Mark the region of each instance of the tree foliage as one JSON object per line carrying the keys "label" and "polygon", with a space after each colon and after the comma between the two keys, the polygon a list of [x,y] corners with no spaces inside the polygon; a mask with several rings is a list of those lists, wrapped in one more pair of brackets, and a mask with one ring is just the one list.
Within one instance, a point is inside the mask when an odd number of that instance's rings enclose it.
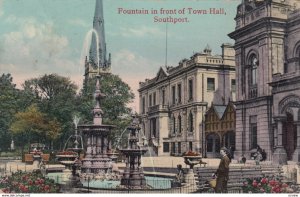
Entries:
{"label": "tree foliage", "polygon": [[56,119],[52,120],[45,114],[39,111],[38,107],[34,104],[26,109],[24,112],[20,112],[16,113],[14,122],[12,123],[10,127],[10,131],[15,135],[19,135],[26,136],[27,139],[29,143],[33,140],[39,141],[42,142],[46,142],[47,139],[52,140],[56,139],[60,134],[61,130],[61,127],[59,123]]}
{"label": "tree foliage", "polygon": [[44,113],[51,119],[56,119],[61,127],[60,129],[62,132],[59,145],[62,146],[62,144],[72,131],[73,125],[72,120],[73,114],[77,112],[76,95],[76,91],[78,88],[70,79],[56,74],[51,74],[49,75],[45,75],[38,78],[34,78],[26,81],[23,85],[25,92],[34,96],[37,102],[39,109]]}
{"label": "tree foliage", "polygon": [[16,85],[12,83],[13,79],[11,75],[9,74],[3,74],[0,78],[0,149],[2,150],[6,150],[9,148],[11,139],[10,133],[8,131],[10,123],[11,124],[14,114],[17,112],[18,108],[18,101],[20,97],[19,91],[16,89]]}
{"label": "tree foliage", "polygon": [[[27,80],[23,83],[23,89],[19,91],[12,82],[12,78],[9,74],[5,75],[3,74],[0,79],[0,142],[1,142],[5,132],[7,136],[3,141],[7,142],[6,147],[9,147],[10,140],[13,134],[16,145],[24,144],[24,140],[35,142],[54,143],[54,148],[62,148],[68,137],[74,132],[73,117],[75,114],[81,118],[80,124],[90,124],[93,118],[92,111],[95,104],[94,97],[96,79],[91,79],[87,81],[79,94],[77,93],[78,87],[68,78],[56,74],[44,75],[40,77]],[[131,109],[126,106],[133,100],[134,96],[129,86],[120,79],[118,75],[106,74],[101,76],[100,82],[101,90],[106,96],[101,102],[101,107],[104,113],[103,120],[103,124],[111,124],[116,126],[115,132],[111,134],[112,139],[116,139],[124,130],[129,125],[131,118]],[[6,132],[10,129],[11,132]]]}

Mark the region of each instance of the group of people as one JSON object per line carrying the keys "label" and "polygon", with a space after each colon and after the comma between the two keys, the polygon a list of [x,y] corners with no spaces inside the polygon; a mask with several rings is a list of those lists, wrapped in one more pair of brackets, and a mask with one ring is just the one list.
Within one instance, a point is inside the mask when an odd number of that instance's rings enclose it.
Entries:
{"label": "group of people", "polygon": [[267,160],[266,159],[267,155],[264,149],[260,149],[262,148],[258,145],[257,144],[257,149],[255,153],[253,155],[254,159],[258,162]]}

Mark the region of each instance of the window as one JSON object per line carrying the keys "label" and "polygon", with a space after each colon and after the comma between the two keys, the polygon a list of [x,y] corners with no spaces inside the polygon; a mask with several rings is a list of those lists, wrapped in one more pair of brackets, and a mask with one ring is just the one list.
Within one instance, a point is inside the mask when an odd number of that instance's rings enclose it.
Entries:
{"label": "window", "polygon": [[193,146],[192,142],[189,142],[189,151],[193,151]]}
{"label": "window", "polygon": [[152,95],[150,93],[149,98],[149,107],[153,106],[152,105]]}
{"label": "window", "polygon": [[181,103],[181,84],[178,84],[178,103]]}
{"label": "window", "polygon": [[188,128],[189,132],[193,132],[193,115],[190,111],[189,118],[189,122],[188,120],[189,124],[189,130]]}
{"label": "window", "polygon": [[152,123],[152,135],[153,137],[157,137],[156,134],[157,136],[156,131],[156,118],[154,118],[150,120]]}
{"label": "window", "polygon": [[156,92],[154,92],[153,97],[153,105],[156,105]]}
{"label": "window", "polygon": [[175,142],[172,142],[171,145],[171,153],[173,153],[174,155],[175,151]]}
{"label": "window", "polygon": [[257,116],[250,116],[250,132],[251,146],[252,150],[254,148],[257,148]]}
{"label": "window", "polygon": [[250,70],[251,68],[251,78],[250,76],[251,85],[256,85],[257,83],[257,72],[258,64],[258,60],[256,56],[257,55],[252,55],[250,59],[251,66]]}
{"label": "window", "polygon": [[143,97],[142,100],[142,112],[144,115],[145,111],[145,97]]}
{"label": "window", "polygon": [[178,152],[180,155],[181,151],[181,142],[178,142]]}
{"label": "window", "polygon": [[188,82],[189,92],[189,98],[188,96],[189,100],[189,101],[193,100],[193,81],[191,78]]}
{"label": "window", "polygon": [[176,95],[175,94],[175,86],[172,86],[172,104],[175,104]]}
{"label": "window", "polygon": [[169,152],[170,150],[169,151],[170,146],[169,148],[169,142],[163,142],[163,152]]}
{"label": "window", "polygon": [[215,79],[213,78],[207,78],[207,91],[214,91],[215,89]]}
{"label": "window", "polygon": [[284,73],[288,73],[288,64],[286,63],[284,63]]}
{"label": "window", "polygon": [[231,79],[231,89],[234,93],[236,90],[236,80],[235,79]]}
{"label": "window", "polygon": [[162,90],[162,105],[165,105],[165,90]]}
{"label": "window", "polygon": [[179,114],[178,119],[178,129],[179,133],[181,133],[182,127],[181,117]]}
{"label": "window", "polygon": [[173,132],[175,135],[176,131],[176,120],[174,116],[173,118]]}

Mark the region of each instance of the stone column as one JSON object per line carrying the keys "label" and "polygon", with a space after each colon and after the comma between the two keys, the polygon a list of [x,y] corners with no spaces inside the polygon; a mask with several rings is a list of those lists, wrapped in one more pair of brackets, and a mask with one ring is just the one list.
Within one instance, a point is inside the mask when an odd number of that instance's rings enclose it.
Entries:
{"label": "stone column", "polygon": [[92,138],[91,140],[91,135],[87,134],[87,145],[86,158],[88,158],[92,157],[92,149],[91,142]]}
{"label": "stone column", "polygon": [[99,134],[96,138],[96,151],[97,157],[101,157],[102,152],[101,149],[101,137]]}
{"label": "stone column", "polygon": [[277,145],[274,152],[273,157],[273,161],[278,164],[287,164],[287,154],[285,149],[283,146],[283,121],[287,120],[285,115],[281,115],[279,116],[275,116],[274,119],[277,124]]}
{"label": "stone column", "polygon": [[103,155],[106,155],[107,153],[107,145],[108,141],[107,136],[104,136],[103,139],[103,150],[102,151]]}
{"label": "stone column", "polygon": [[96,136],[94,135],[92,135],[92,155],[95,156],[97,155],[96,150]]}
{"label": "stone column", "polygon": [[295,150],[293,154],[293,161],[298,162],[300,162],[300,121],[298,121],[294,123],[297,125],[297,145]]}
{"label": "stone column", "polygon": [[273,126],[274,132],[274,148],[277,147],[278,143],[278,138],[277,137],[278,133],[277,124],[276,122]]}

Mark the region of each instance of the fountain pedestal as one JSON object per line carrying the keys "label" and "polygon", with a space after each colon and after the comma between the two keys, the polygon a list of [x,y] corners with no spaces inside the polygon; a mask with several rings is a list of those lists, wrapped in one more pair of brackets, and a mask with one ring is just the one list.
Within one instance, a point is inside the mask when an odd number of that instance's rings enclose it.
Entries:
{"label": "fountain pedestal", "polygon": [[[183,156],[185,164],[187,164],[189,167],[188,171],[184,178],[185,182],[191,186],[195,186],[196,184],[195,176],[194,171],[194,165],[196,165],[200,163],[202,157],[200,156]],[[195,188],[197,188],[196,186]]]}
{"label": "fountain pedestal", "polygon": [[141,164],[141,156],[146,153],[147,149],[141,148],[138,144],[139,139],[138,134],[140,129],[137,118],[134,118],[132,124],[126,129],[130,132],[128,140],[128,145],[127,149],[121,149],[120,152],[125,155],[126,159],[126,167],[124,171],[123,175],[121,179],[121,186],[128,188],[135,189],[143,189],[147,187],[146,182]]}

